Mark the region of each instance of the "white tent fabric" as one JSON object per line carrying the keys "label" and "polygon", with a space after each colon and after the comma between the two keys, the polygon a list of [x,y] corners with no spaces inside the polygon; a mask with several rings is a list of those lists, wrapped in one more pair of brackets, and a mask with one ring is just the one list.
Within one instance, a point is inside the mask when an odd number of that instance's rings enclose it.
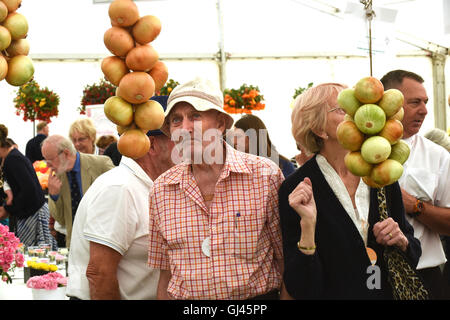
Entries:
{"label": "white tent fabric", "polygon": [[[366,22],[343,14],[348,1],[262,0],[221,0],[223,15],[224,50],[228,55],[226,66],[226,88],[236,88],[245,83],[258,86],[265,98],[266,109],[254,113],[266,123],[272,140],[282,154],[291,157],[296,154],[295,142],[291,135],[290,106],[295,89],[308,83],[341,82],[351,86],[362,77],[369,75],[369,62],[365,51],[358,49],[367,31]],[[60,96],[59,116],[51,119],[50,132],[67,135],[70,124],[81,115],[77,112],[84,87],[100,80],[103,76],[100,67],[101,57],[110,55],[103,43],[103,34],[110,26],[108,11],[109,3],[94,4],[93,0],[24,0],[18,11],[28,19],[30,28],[28,38],[31,48],[30,54],[34,61],[36,82],[54,91]],[[162,20],[162,32],[153,44],[169,68],[169,77],[179,82],[184,82],[198,75],[220,83],[219,66],[213,58],[219,50],[220,30],[218,19],[217,0],[159,0],[155,1],[135,1],[142,15],[153,14]],[[433,80],[431,60],[422,53],[417,55],[418,49],[397,40],[395,31],[401,31],[444,46],[448,46],[450,35],[445,33],[444,14],[450,15],[443,10],[445,0],[413,0],[409,1],[373,0],[374,5],[397,10],[395,24],[373,23],[374,33],[380,39],[389,38],[390,44],[383,47],[385,51],[374,56],[374,76],[379,77],[393,68],[402,68],[419,73],[425,80],[425,86],[430,98],[429,113],[422,129],[423,133],[434,127],[433,102]],[[1,122],[10,129],[10,135],[19,145],[20,150],[24,152],[26,142],[33,136],[33,125],[15,114],[13,102],[17,89],[2,81],[0,85],[0,99],[2,110]],[[337,15],[327,14],[320,8],[312,8],[318,4],[332,4],[342,11]],[[446,94],[450,93],[450,82],[446,82]],[[447,127],[450,123],[450,113],[447,108]],[[447,63],[444,74],[449,75],[450,71]]]}

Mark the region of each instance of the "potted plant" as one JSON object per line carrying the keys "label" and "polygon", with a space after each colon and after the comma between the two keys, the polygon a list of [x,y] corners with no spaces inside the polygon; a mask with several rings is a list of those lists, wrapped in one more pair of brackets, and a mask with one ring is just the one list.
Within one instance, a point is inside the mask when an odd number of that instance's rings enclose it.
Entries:
{"label": "potted plant", "polygon": [[85,86],[83,91],[83,95],[81,101],[81,107],[78,107],[78,111],[82,114],[86,114],[86,106],[89,105],[103,104],[109,97],[114,96],[116,91],[117,87],[109,82],[103,79],[102,79],[97,83],[93,83],[95,84]]}
{"label": "potted plant", "polygon": [[239,89],[228,89],[224,90],[224,110],[228,113],[240,114],[244,113],[249,114],[256,110],[262,110],[265,108],[265,104],[261,102],[263,102],[264,96],[260,94],[259,89],[257,86],[243,84]]}
{"label": "potted plant", "polygon": [[27,287],[32,289],[33,300],[64,300],[67,283],[67,278],[61,274],[57,272],[51,272],[44,275],[31,277],[26,283]]}
{"label": "potted plant", "polygon": [[39,84],[34,80],[33,80],[19,87],[16,97],[14,98],[14,102],[16,110],[16,114],[19,115],[23,112],[23,120],[26,121],[30,120],[31,121],[39,120],[49,122],[51,122],[50,118],[58,115],[59,96],[55,93],[47,88],[41,88]]}

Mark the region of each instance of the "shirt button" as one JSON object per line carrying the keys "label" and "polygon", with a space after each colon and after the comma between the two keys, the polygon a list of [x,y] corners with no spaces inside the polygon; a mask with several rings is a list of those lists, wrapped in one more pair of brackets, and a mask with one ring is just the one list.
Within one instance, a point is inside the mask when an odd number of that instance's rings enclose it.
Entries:
{"label": "shirt button", "polygon": [[214,225],[211,229],[211,230],[214,234],[216,232],[216,228]]}

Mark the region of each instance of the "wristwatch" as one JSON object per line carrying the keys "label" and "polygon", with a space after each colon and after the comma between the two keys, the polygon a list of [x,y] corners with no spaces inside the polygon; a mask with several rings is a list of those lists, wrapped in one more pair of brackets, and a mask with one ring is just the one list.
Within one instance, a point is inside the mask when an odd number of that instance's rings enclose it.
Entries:
{"label": "wristwatch", "polygon": [[424,206],[423,201],[422,201],[418,199],[417,198],[416,203],[414,206],[414,211],[411,213],[409,214],[413,217],[417,217],[419,216],[423,213],[424,209]]}

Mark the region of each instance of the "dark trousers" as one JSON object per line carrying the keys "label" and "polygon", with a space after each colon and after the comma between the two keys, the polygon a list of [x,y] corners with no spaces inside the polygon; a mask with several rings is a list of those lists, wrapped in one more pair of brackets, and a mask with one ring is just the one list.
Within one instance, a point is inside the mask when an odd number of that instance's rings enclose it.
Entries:
{"label": "dark trousers", "polygon": [[417,270],[423,280],[425,286],[428,290],[430,295],[430,299],[435,300],[449,299],[445,295],[445,280],[439,266],[435,267]]}

